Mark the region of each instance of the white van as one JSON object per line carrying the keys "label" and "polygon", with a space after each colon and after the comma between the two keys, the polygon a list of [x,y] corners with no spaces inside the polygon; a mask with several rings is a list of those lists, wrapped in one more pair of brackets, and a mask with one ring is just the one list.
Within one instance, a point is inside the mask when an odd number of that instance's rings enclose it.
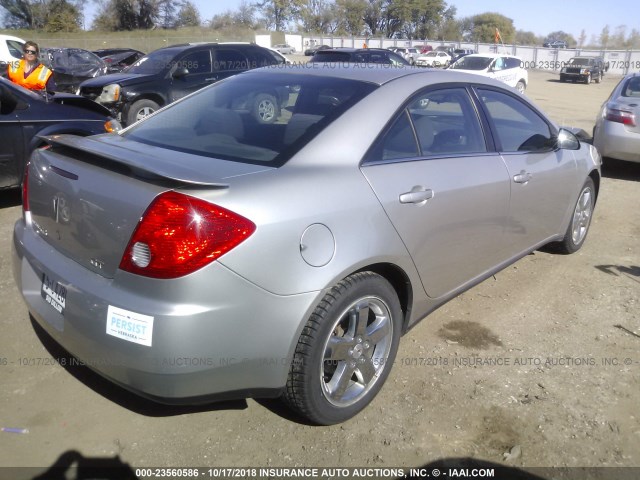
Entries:
{"label": "white van", "polygon": [[496,79],[505,83],[519,91],[520,93],[524,93],[528,83],[528,72],[523,66],[521,58],[509,55],[488,53],[486,54],[472,54],[461,57],[456,62],[449,66],[449,69],[453,69]]}
{"label": "white van", "polygon": [[6,35],[0,35],[0,66],[4,71],[6,68],[8,63],[22,59],[23,51],[23,46],[25,41],[17,37]]}

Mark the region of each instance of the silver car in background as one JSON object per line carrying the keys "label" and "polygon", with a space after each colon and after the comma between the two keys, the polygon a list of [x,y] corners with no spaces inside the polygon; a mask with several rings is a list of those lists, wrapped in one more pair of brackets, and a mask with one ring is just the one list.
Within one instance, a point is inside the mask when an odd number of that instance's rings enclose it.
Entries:
{"label": "silver car in background", "polygon": [[596,120],[593,137],[593,143],[602,156],[632,162],[640,162],[640,73],[635,72],[626,76],[620,81],[604,104]]}
{"label": "silver car in background", "polygon": [[[584,245],[600,183],[600,157],[595,149],[554,124],[529,101],[499,81],[457,72],[336,63],[265,68],[243,73],[196,92],[117,134],[90,137],[56,136],[30,158],[23,189],[23,217],[14,225],[12,273],[34,320],[70,353],[115,383],[158,402],[199,403],[230,397],[281,397],[292,409],[316,424],[333,424],[352,418],[374,398],[389,375],[402,335],[437,307],[536,249],[550,244],[568,254]],[[275,123],[258,123],[250,110],[257,96],[276,97],[281,105]]]}

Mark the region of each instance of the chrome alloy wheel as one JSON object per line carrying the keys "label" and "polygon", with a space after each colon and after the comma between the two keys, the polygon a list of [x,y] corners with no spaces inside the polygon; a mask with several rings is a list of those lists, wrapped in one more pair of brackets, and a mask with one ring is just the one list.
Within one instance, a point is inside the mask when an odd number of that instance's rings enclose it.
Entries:
{"label": "chrome alloy wheel", "polygon": [[380,297],[368,296],[355,301],[338,317],[324,346],[324,352],[320,375],[323,393],[328,401],[335,406],[344,407],[354,404],[367,394],[385,369],[393,339],[393,329],[390,309]]}
{"label": "chrome alloy wheel", "polygon": [[261,119],[264,123],[268,123],[273,121],[276,116],[276,106],[271,100],[267,99],[262,99],[259,103],[257,107],[258,114]]}
{"label": "chrome alloy wheel", "polygon": [[573,216],[572,225],[572,240],[575,245],[580,245],[587,233],[593,212],[593,193],[591,188],[588,187],[583,189],[576,205]]}
{"label": "chrome alloy wheel", "polygon": [[136,121],[142,120],[143,119],[155,112],[155,109],[154,109],[150,107],[142,107],[136,114]]}

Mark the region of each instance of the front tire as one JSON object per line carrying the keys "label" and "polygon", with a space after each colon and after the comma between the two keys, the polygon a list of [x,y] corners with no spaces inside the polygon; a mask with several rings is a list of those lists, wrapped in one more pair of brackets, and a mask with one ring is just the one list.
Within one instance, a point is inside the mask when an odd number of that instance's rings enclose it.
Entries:
{"label": "front tire", "polygon": [[562,241],[552,245],[552,249],[561,253],[569,254],[574,253],[580,249],[584,243],[589,229],[595,205],[596,194],[595,185],[592,179],[588,178],[580,192],[574,210],[572,218],[564,237]]}
{"label": "front tire", "polygon": [[145,118],[153,113],[161,107],[157,103],[151,100],[146,99],[142,99],[133,103],[130,108],[127,117],[127,126],[131,125],[136,122]]}
{"label": "front tire", "polygon": [[330,289],[308,320],[298,341],[288,378],[284,399],[289,406],[314,423],[324,425],[336,424],[353,417],[368,405],[380,390],[388,375],[396,355],[401,332],[402,312],[396,292],[387,280],[372,272],[360,272],[347,277]]}
{"label": "front tire", "polygon": [[253,114],[258,123],[263,124],[270,124],[275,123],[280,114],[280,109],[276,98],[270,94],[258,94],[254,101]]}
{"label": "front tire", "polygon": [[522,81],[518,81],[515,88],[520,94],[524,94],[526,87],[525,83],[521,80]]}

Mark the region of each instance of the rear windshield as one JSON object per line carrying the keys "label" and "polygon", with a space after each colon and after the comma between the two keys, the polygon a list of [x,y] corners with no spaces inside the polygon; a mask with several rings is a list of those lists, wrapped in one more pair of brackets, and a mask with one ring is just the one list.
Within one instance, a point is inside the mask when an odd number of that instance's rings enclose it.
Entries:
{"label": "rear windshield", "polygon": [[487,69],[493,60],[493,58],[489,57],[473,57],[465,56],[456,61],[450,68],[454,69],[473,70],[481,71]]}
{"label": "rear windshield", "polygon": [[281,165],[344,112],[377,87],[371,83],[341,79],[269,72],[260,72],[247,75],[239,75],[199,91],[195,94],[171,105],[163,111],[133,126],[121,134],[132,140],[180,152],[247,163]]}

